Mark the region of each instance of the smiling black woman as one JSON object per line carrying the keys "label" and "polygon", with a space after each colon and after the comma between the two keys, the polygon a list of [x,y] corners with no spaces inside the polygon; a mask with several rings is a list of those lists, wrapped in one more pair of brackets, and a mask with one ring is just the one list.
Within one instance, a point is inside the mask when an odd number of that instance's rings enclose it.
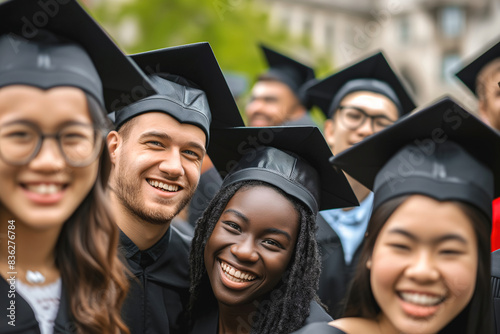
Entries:
{"label": "smiling black woman", "polygon": [[[320,272],[319,255],[315,238],[316,227],[315,220],[318,209],[358,205],[356,199],[344,175],[332,169],[327,160],[332,155],[318,128],[314,127],[291,127],[255,128],[228,129],[212,133],[214,141],[209,153],[216,167],[224,178],[222,187],[209,205],[197,224],[190,257],[191,273],[191,333],[236,333],[240,331],[256,333],[288,333],[308,323],[330,319],[325,311],[317,302],[316,291]],[[310,147],[315,147],[315,153],[311,152]],[[235,167],[228,172],[228,167]]]}

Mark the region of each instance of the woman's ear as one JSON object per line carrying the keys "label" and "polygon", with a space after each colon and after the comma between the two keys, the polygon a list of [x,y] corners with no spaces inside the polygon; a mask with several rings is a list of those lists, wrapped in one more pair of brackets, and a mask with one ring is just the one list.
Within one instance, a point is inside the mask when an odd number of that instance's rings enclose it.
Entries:
{"label": "woman's ear", "polygon": [[366,263],[366,268],[369,270],[371,270],[372,263],[371,258],[369,258]]}

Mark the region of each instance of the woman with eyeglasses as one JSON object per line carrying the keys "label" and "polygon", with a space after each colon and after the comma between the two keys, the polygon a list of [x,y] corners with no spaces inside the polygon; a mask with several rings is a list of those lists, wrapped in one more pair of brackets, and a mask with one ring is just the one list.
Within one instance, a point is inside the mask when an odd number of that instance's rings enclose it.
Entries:
{"label": "woman with eyeglasses", "polygon": [[[108,211],[103,188],[108,174],[107,153],[102,150],[108,123],[104,108],[104,95],[108,100],[113,95],[103,93],[103,89],[115,88],[115,92],[123,92],[135,85],[123,79],[120,85],[114,83],[114,79],[102,69],[115,64],[125,79],[135,75],[138,84],[142,82],[142,76],[76,1],[65,2],[44,29],[32,30],[20,25],[41,10],[35,1],[14,0],[0,5],[0,109],[0,307],[2,311],[0,333],[127,333],[128,329],[121,318],[120,309],[128,288],[125,270],[117,255],[118,231]],[[67,24],[78,21],[80,26],[76,27]],[[84,36],[93,33],[91,42]]]}
{"label": "woman with eyeglasses", "polygon": [[[307,92],[313,102],[322,109],[326,117],[323,132],[326,140],[335,156],[375,134],[391,126],[399,119],[404,117],[415,108],[412,97],[391,67],[382,52],[378,52],[338,71],[334,74],[309,86]],[[343,306],[346,291],[352,279],[364,241],[364,236],[373,205],[373,193],[358,181],[347,175],[348,180],[361,206],[355,208],[335,209],[320,212],[317,219],[318,229],[318,242],[322,255],[322,270],[318,292],[321,299],[328,307],[331,317],[336,318]]]}

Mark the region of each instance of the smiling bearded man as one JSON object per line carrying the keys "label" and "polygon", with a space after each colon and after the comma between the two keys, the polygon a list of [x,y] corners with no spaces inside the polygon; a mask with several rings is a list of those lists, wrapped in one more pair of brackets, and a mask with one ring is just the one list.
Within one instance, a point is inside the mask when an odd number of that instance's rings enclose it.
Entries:
{"label": "smiling bearded man", "polygon": [[108,133],[107,142],[112,165],[108,189],[116,221],[120,229],[120,249],[134,277],[122,313],[132,334],[155,333],[182,333],[181,315],[189,298],[188,256],[191,239],[171,224],[172,219],[186,206],[198,185],[202,163],[208,146],[210,129],[244,125],[209,43],[198,43],[138,54],[131,57],[143,71],[150,73],[154,67],[155,72],[149,76],[158,94],[143,99],[109,115],[117,129]]}

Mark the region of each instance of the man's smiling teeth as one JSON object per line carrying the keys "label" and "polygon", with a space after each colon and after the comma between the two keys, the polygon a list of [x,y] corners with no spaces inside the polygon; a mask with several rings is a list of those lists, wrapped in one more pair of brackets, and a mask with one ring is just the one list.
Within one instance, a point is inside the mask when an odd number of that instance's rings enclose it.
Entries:
{"label": "man's smiling teeth", "polygon": [[220,262],[222,268],[227,277],[232,281],[237,282],[245,282],[255,280],[256,276],[249,273],[245,273],[240,271],[235,268],[224,262]]}
{"label": "man's smiling teeth", "polygon": [[147,180],[148,183],[154,187],[158,188],[165,191],[173,192],[177,191],[179,187],[176,185],[169,185],[165,183],[160,182],[155,180]]}
{"label": "man's smiling teeth", "polygon": [[47,195],[54,194],[62,190],[62,185],[58,185],[51,183],[53,184],[39,184],[33,185],[35,184],[30,184],[26,185],[26,188],[30,191],[39,194],[43,195]]}
{"label": "man's smiling teeth", "polygon": [[403,292],[399,294],[403,300],[410,303],[425,306],[433,306],[438,304],[444,300],[444,297],[440,296],[432,296],[424,294],[414,293]]}

